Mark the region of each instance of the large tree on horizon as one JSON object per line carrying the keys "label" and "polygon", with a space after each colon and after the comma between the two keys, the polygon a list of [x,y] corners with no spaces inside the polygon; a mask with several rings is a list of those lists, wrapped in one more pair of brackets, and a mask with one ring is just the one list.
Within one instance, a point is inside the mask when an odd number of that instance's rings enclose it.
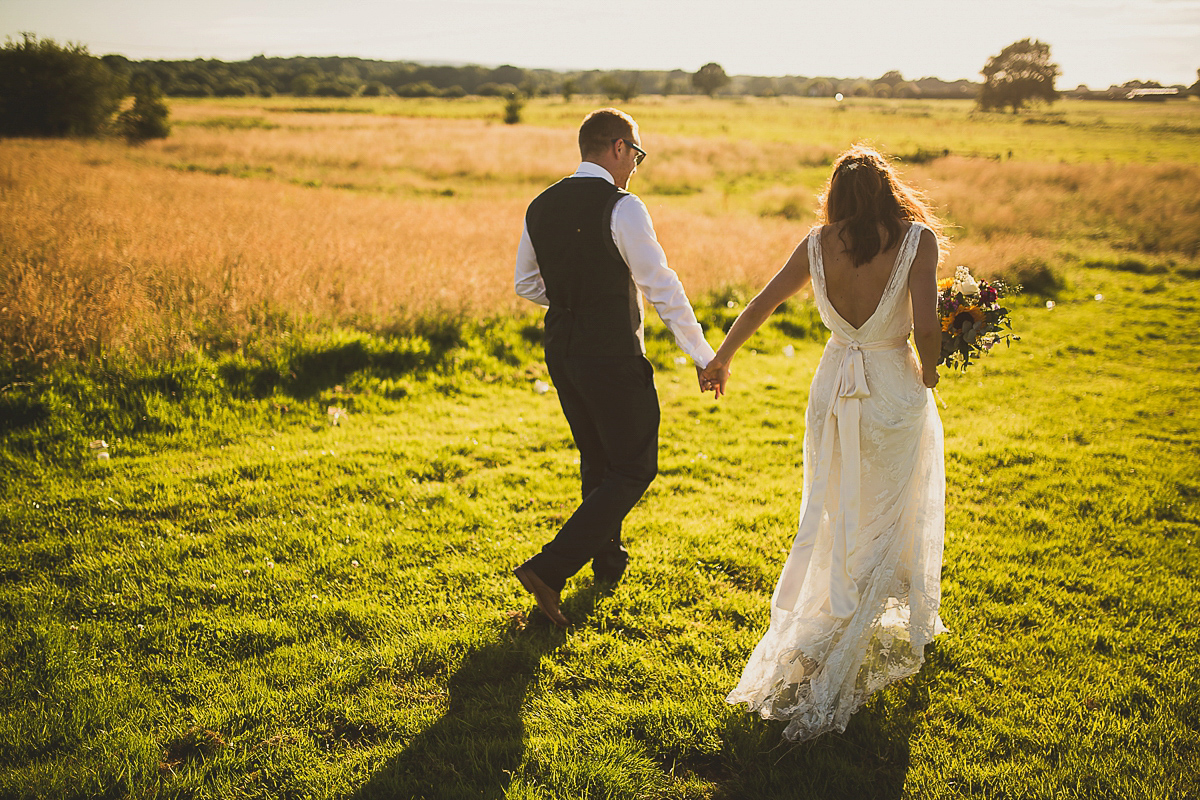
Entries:
{"label": "large tree on horizon", "polygon": [[702,66],[697,72],[692,75],[692,83],[698,89],[711,97],[722,87],[731,82],[723,67],[714,62],[710,62]]}
{"label": "large tree on horizon", "polygon": [[1044,100],[1050,104],[1060,96],[1053,85],[1060,72],[1059,66],[1050,61],[1050,46],[1040,41],[1027,38],[1006,46],[998,55],[989,58],[981,72],[985,80],[979,96],[979,105],[984,110],[1001,109],[1007,106],[1015,113],[1031,100]]}

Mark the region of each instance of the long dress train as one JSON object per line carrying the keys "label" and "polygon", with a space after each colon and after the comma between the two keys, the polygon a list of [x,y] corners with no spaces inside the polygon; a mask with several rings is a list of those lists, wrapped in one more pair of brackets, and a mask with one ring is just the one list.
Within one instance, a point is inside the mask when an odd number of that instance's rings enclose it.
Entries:
{"label": "long dress train", "polygon": [[814,297],[822,320],[832,333],[813,377],[806,414],[803,498],[798,531],[772,597],[770,626],[746,664],[738,686],[727,696],[728,703],[744,703],[765,718],[788,720],[783,736],[800,742],[830,730],[844,731],[851,715],[878,689],[917,672],[923,662],[925,645],[945,629],[938,615],[944,527],[944,466],[942,426],[930,391],[923,386],[918,361],[907,341],[913,325],[907,279],[924,226],[914,222],[905,234],[893,270],[876,310],[859,329],[843,320],[828,300],[818,226],[807,238]]}

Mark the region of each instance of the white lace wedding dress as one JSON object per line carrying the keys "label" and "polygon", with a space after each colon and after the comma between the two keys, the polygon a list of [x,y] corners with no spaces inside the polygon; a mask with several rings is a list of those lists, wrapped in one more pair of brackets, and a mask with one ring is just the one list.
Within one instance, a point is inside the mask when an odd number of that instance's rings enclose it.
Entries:
{"label": "white lace wedding dress", "polygon": [[924,660],[924,647],[944,628],[938,615],[944,527],[943,432],[931,392],[922,385],[917,358],[907,341],[913,327],[908,278],[923,226],[914,223],[905,235],[891,275],[875,313],[857,330],[841,318],[828,299],[818,227],[807,238],[814,299],[823,321],[832,333],[813,378],[806,415],[803,499],[798,532],[772,597],[770,627],[752,654],[728,703],[746,703],[765,718],[789,721],[783,736],[799,742],[830,730],[844,731],[849,719],[874,691],[917,672]]}

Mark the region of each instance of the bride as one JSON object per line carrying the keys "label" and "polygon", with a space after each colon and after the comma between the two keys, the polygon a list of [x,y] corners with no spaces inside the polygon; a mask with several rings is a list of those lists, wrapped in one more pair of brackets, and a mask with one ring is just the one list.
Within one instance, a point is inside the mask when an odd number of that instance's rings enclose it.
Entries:
{"label": "bride", "polygon": [[904,183],[884,157],[869,147],[855,146],[838,158],[821,202],[820,220],[765,288],[742,311],[702,377],[704,387],[724,395],[734,354],[781,303],[812,280],[816,306],[831,334],[813,378],[808,401],[803,454],[803,498],[797,534],[772,596],[770,626],[752,654],[727,702],[744,704],[765,718],[787,720],[784,737],[800,742],[830,730],[844,731],[850,716],[879,688],[918,672],[931,639],[945,630],[938,615],[944,527],[943,432],[930,390],[937,384],[942,330],[936,312],[936,273],[942,245],[941,224],[918,193]]}

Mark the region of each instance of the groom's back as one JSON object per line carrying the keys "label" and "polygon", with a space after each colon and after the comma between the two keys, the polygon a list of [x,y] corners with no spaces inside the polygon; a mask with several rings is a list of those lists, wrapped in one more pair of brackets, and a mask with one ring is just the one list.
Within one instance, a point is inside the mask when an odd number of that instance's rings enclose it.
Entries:
{"label": "groom's back", "polygon": [[614,203],[626,193],[602,178],[571,176],[548,188],[530,204],[525,221],[550,304],[546,319],[546,348],[564,355],[591,357],[641,355],[641,347],[636,335],[641,318],[636,289],[629,270],[611,237],[611,215]]}

